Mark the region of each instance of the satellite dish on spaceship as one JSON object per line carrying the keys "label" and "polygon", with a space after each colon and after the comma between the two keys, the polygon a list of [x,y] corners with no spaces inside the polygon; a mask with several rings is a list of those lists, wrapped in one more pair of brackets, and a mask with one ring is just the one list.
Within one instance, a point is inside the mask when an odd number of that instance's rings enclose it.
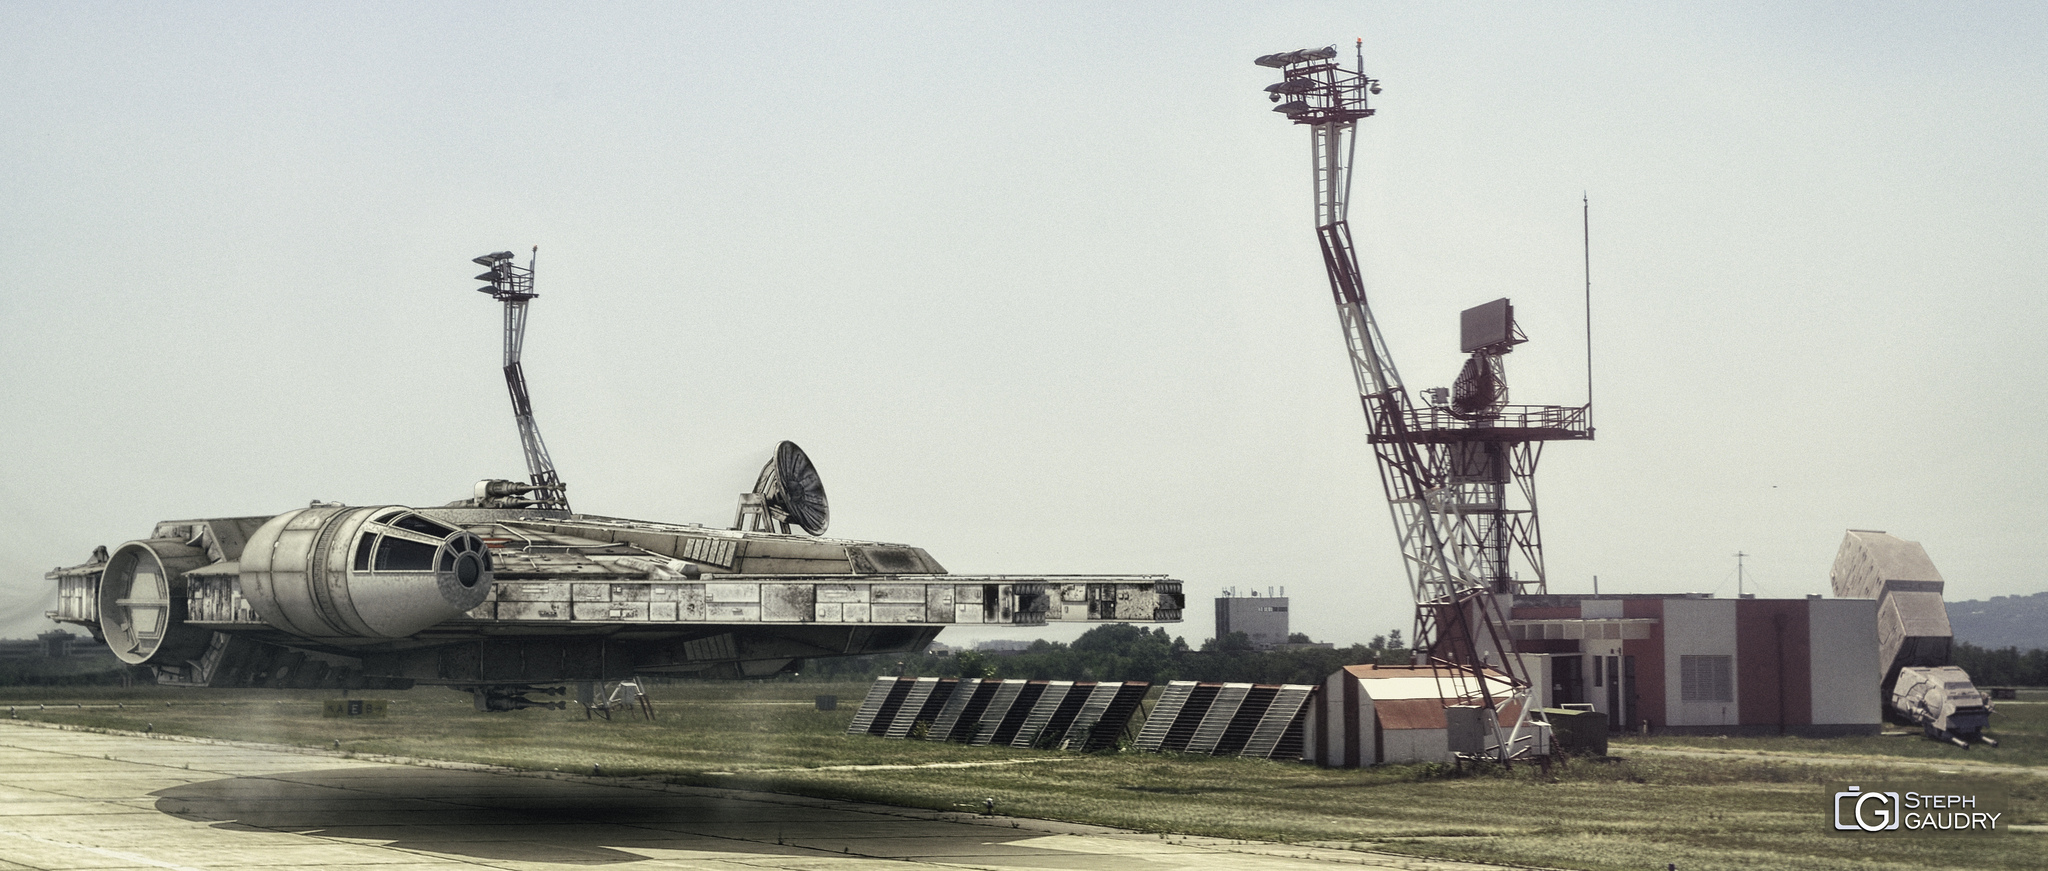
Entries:
{"label": "satellite dish on spaceship", "polygon": [[819,473],[802,449],[793,442],[785,440],[779,443],[774,456],[763,468],[752,492],[742,495],[736,526],[746,530],[748,517],[753,517],[752,531],[776,531],[787,533],[792,522],[812,536],[823,535],[829,523],[829,506]]}
{"label": "satellite dish on spaceship", "polygon": [[560,706],[528,694],[562,695],[564,682],[626,681],[641,673],[753,680],[796,670],[808,658],[916,653],[948,625],[1037,626],[1052,622],[1176,622],[1186,602],[1180,581],[1160,575],[952,575],[918,546],[810,537],[825,533],[830,511],[818,471],[798,445],[781,441],[740,505],[734,529],[575,513],[534,422],[520,358],[534,268],[502,250],[476,258],[487,293],[504,304],[505,374],[530,480],[483,479],[470,497],[434,507],[316,501],[285,513],[162,521],[145,537],[44,575],[58,587],[56,621],[86,628],[126,664],[146,668],[164,686],[399,689],[432,684],[470,693],[478,712]]}

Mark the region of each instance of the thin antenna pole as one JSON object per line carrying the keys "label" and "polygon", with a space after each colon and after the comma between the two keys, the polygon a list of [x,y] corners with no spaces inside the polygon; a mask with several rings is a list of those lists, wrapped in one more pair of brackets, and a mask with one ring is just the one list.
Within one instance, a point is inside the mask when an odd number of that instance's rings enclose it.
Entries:
{"label": "thin antenna pole", "polygon": [[1736,555],[1738,562],[1738,599],[1742,599],[1743,589],[1743,565],[1742,560],[1747,554],[1739,551]]}
{"label": "thin antenna pole", "polygon": [[1590,294],[1591,289],[1590,272],[1590,213],[1589,196],[1582,191],[1582,239],[1584,255],[1585,293],[1585,318],[1588,415],[1593,401],[1593,379]]}

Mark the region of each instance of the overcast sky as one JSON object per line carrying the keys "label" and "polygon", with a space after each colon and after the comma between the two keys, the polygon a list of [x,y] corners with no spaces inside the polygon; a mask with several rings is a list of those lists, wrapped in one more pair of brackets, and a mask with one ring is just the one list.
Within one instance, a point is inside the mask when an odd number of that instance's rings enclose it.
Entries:
{"label": "overcast sky", "polygon": [[280,513],[316,499],[431,506],[467,496],[477,478],[525,476],[499,368],[499,306],[474,291],[475,254],[541,246],[525,363],[539,422],[578,511],[723,526],[777,440],[798,441],[819,465],[832,502],[832,535],[918,544],[955,572],[1168,573],[1188,583],[1190,643],[1210,636],[1216,592],[1286,587],[1296,630],[1344,644],[1410,624],[1411,602],[1314,242],[1307,132],[1270,113],[1259,54],[1364,39],[1366,67],[1386,88],[1362,130],[1352,219],[1377,316],[1411,390],[1452,381],[1460,309],[1510,296],[1531,340],[1508,359],[1515,402],[1577,404],[1586,398],[1580,196],[1590,194],[1596,442],[1551,445],[1539,477],[1552,592],[1735,592],[1736,552],[1763,596],[1821,594],[1845,528],[1881,529],[1924,543],[1955,601],[2048,589],[2045,336],[2048,332],[2048,7],[2032,4],[998,4],[0,3],[0,615],[0,637],[42,632],[55,595],[42,573],[147,534],[157,520]]}

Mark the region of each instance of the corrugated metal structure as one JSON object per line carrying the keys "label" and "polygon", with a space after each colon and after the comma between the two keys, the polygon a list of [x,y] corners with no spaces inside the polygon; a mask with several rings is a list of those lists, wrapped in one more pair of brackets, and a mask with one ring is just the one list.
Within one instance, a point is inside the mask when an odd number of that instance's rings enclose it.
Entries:
{"label": "corrugated metal structure", "polygon": [[1097,751],[1114,747],[1151,687],[1147,682],[1100,683],[1096,682],[887,677],[878,679],[848,727],[848,733],[882,737],[1029,748]]}
{"label": "corrugated metal structure", "polygon": [[1146,752],[1177,752],[1287,759],[1302,759],[1304,719],[1314,687],[1307,685],[1256,685],[1248,683],[1204,683],[1177,681],[1168,684],[1132,747]]}
{"label": "corrugated metal structure", "polygon": [[[1306,723],[1307,759],[1325,767],[1361,767],[1379,764],[1402,764],[1455,761],[1459,752],[1474,753],[1484,752],[1489,740],[1498,745],[1498,736],[1514,728],[1519,712],[1505,706],[1494,714],[1499,730],[1487,728],[1484,708],[1450,704],[1473,693],[1469,676],[1414,666],[1378,666],[1369,664],[1344,667],[1328,677]],[[1536,754],[1548,753],[1547,733],[1539,727],[1529,734]],[[1504,696],[1508,678],[1489,671],[1484,678],[1497,684]]]}

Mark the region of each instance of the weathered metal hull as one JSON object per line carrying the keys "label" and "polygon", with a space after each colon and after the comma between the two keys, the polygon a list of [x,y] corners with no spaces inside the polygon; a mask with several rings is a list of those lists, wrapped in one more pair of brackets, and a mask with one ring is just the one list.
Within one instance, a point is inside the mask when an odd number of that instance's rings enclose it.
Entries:
{"label": "weathered metal hull", "polygon": [[53,619],[85,626],[130,663],[150,666],[166,685],[279,687],[526,684],[619,679],[639,672],[739,678],[766,676],[795,668],[809,658],[920,651],[947,625],[1042,625],[1048,622],[1175,622],[1184,606],[1179,582],[1162,576],[952,576],[919,547],[733,530],[524,509],[315,506],[274,516],[163,522],[144,541],[125,543],[112,558],[49,573],[61,591]]}
{"label": "weathered metal hull", "polygon": [[1878,639],[1880,661],[1886,668],[1880,690],[1893,714],[1925,728],[1929,735],[1966,746],[1971,738],[1996,743],[1980,734],[1989,724],[1991,704],[1963,668],[1950,665],[1952,634],[1942,597],[1945,582],[1919,543],[1874,530],[1848,530],[1831,573],[1831,585],[1836,597],[1877,599],[1879,612]]}
{"label": "weathered metal hull", "polygon": [[1936,667],[1906,667],[1899,673],[1890,700],[1893,711],[1902,717],[1925,728],[1931,736],[1964,744],[1973,738],[1979,738],[1989,723],[1992,707],[1989,698],[1976,688],[1967,672],[1957,666]]}

